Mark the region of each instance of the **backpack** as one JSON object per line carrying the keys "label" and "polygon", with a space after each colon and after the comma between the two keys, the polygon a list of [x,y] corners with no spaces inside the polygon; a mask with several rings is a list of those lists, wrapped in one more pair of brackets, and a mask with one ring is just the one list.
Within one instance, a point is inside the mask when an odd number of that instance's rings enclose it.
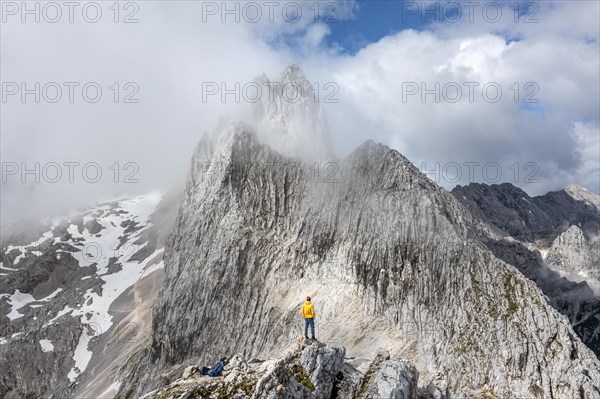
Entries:
{"label": "backpack", "polygon": [[220,375],[222,372],[225,366],[223,361],[219,361],[213,368],[208,371],[207,375],[211,377],[215,377]]}

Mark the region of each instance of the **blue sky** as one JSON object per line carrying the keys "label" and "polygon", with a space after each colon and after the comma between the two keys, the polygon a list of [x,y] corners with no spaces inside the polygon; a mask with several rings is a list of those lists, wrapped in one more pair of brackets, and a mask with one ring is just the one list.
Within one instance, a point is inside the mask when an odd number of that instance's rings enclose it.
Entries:
{"label": "blue sky", "polygon": [[[328,24],[331,32],[326,39],[327,45],[339,47],[340,52],[347,54],[354,54],[362,48],[385,37],[406,29],[423,30],[431,29],[432,24],[449,24],[463,22],[472,17],[474,21],[485,19],[483,8],[486,4],[490,4],[486,10],[486,16],[491,20],[495,18],[494,14],[497,10],[496,5],[502,5],[503,9],[498,17],[499,21],[517,18],[521,21],[531,23],[538,19],[538,15],[542,7],[553,7],[549,5],[540,5],[531,1],[493,2],[477,2],[474,6],[464,5],[462,1],[434,2],[427,4],[422,1],[392,0],[356,0],[353,10],[354,17],[348,18],[331,18],[330,10],[323,9],[319,14],[319,20]],[[499,23],[498,32],[505,35],[507,41],[519,40],[519,36],[501,28]]]}
{"label": "blue sky", "polygon": [[[325,24],[329,30],[329,34],[322,40],[324,45],[335,50],[341,54],[354,55],[361,49],[386,37],[406,29],[423,30],[437,18],[432,15],[423,16],[422,12],[425,8],[420,2],[400,0],[357,0],[345,3],[341,4],[349,4],[347,9],[343,9],[341,5],[323,0],[317,8],[311,1],[306,1],[303,18],[308,21],[313,22],[306,25],[307,29],[317,23]],[[273,41],[273,46],[278,49],[282,46],[294,47],[307,31],[300,29],[285,33]],[[449,9],[447,16],[452,19],[456,13],[453,9]]]}
{"label": "blue sky", "polygon": [[382,0],[372,1],[361,0],[357,2],[358,6],[355,12],[355,18],[347,19],[343,20],[339,18],[338,22],[329,24],[331,33],[327,40],[330,44],[337,43],[342,46],[343,52],[353,54],[370,43],[376,42],[383,37],[393,34],[404,29],[421,29],[425,27],[420,15],[412,13],[408,5],[403,5],[404,1],[386,1]]}

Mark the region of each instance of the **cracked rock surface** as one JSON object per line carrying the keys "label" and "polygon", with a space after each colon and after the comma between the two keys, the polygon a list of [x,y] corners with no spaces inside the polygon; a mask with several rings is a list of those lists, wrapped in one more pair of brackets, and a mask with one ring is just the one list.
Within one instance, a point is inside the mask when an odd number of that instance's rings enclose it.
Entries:
{"label": "cracked rock surface", "polygon": [[[475,391],[508,398],[568,398],[580,396],[598,397],[600,379],[598,358],[579,340],[568,320],[551,307],[537,286],[470,236],[470,227],[479,223],[456,199],[424,176],[402,154],[369,141],[338,163],[334,181],[317,180],[310,166],[295,162],[260,143],[249,127],[235,123],[214,139],[205,137],[196,151],[178,218],[165,250],[165,284],[155,304],[152,342],[146,353],[122,371],[121,397],[136,396],[170,381],[162,373],[195,356],[206,362],[226,354],[239,353],[247,357],[267,357],[281,353],[301,334],[298,316],[303,296],[310,292],[317,307],[317,319],[324,331],[319,338],[340,340],[349,355],[361,355],[373,345],[387,347],[394,355],[410,362],[423,380],[447,384],[448,393]],[[221,173],[204,174],[198,164],[224,162]]]}

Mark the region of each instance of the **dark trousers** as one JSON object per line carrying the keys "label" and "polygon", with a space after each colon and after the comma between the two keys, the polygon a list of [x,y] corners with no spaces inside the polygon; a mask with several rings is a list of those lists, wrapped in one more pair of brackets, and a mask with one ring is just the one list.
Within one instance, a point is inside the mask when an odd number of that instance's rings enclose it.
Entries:
{"label": "dark trousers", "polygon": [[310,325],[311,332],[311,336],[314,340],[315,335],[314,330],[314,319],[312,318],[305,318],[305,337],[308,337],[308,329]]}

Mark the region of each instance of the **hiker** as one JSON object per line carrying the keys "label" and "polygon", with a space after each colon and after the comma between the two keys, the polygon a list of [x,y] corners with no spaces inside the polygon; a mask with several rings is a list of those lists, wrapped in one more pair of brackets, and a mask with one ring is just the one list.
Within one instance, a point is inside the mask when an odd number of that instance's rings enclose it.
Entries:
{"label": "hiker", "polygon": [[310,296],[307,296],[306,301],[302,307],[302,315],[305,320],[305,324],[304,335],[306,340],[308,340],[308,329],[310,325],[311,330],[312,340],[315,340],[314,325],[315,312],[314,307],[311,302]]}

